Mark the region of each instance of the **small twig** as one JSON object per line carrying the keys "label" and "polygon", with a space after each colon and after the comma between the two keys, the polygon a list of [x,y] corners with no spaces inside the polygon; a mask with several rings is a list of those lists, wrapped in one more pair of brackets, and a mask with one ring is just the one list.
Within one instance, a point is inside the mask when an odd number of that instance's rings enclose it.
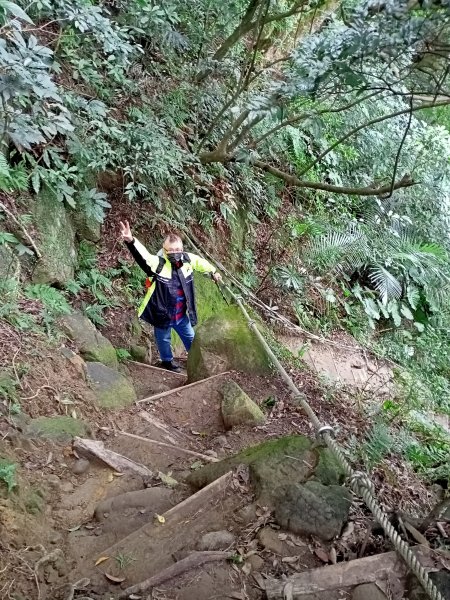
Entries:
{"label": "small twig", "polygon": [[446,538],[447,540],[448,536],[441,522],[436,522],[436,526],[441,535],[445,540]]}
{"label": "small twig", "polygon": [[39,395],[40,391],[44,389],[48,389],[54,392],[55,395],[59,395],[56,389],[49,385],[43,385],[38,388],[38,389],[35,394],[32,395],[32,396],[20,398],[21,401],[26,401],[31,400],[35,398]]}
{"label": "small twig", "polygon": [[211,562],[226,560],[232,558],[233,552],[213,551],[208,552],[194,552],[185,558],[170,566],[162,571],[138,584],[127,588],[118,598],[126,598],[133,594],[144,592],[154,587],[162,584],[169,580],[182,574],[191,569],[196,568]]}
{"label": "small twig", "polygon": [[210,462],[220,462],[216,458],[183,448],[182,447],[155,440],[134,434],[120,430],[115,431],[121,435],[135,439],[155,445],[171,449],[175,451],[190,455],[201,459]]}
{"label": "small twig", "polygon": [[222,373],[216,374],[204,379],[185,385],[153,395],[149,397],[136,401],[137,405],[138,404],[146,402],[154,401],[161,398],[169,396],[175,393],[181,392],[192,387],[202,384],[212,379],[229,374],[229,371],[227,371]]}
{"label": "small twig", "polygon": [[26,229],[13,213],[3,204],[5,203],[0,202],[0,209],[4,211],[6,215],[18,225],[21,230],[36,254],[37,258],[41,259],[42,255],[38,249],[36,245]]}

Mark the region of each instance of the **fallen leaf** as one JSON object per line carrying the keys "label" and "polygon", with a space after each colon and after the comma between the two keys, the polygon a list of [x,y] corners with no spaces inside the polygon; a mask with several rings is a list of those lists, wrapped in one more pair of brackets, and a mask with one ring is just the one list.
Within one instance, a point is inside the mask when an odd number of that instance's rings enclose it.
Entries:
{"label": "fallen leaf", "polygon": [[162,472],[158,471],[158,476],[162,483],[167,486],[171,488],[175,487],[179,484],[177,480],[173,478],[168,474],[167,475]]}
{"label": "fallen leaf", "polygon": [[81,527],[81,525],[79,525],[72,528],[70,528],[66,531],[73,532],[79,530]]}
{"label": "fallen leaf", "polygon": [[203,463],[199,460],[191,464],[190,468],[193,470],[199,469],[199,468],[203,466]]}
{"label": "fallen leaf", "polygon": [[107,556],[102,556],[95,562],[95,566],[97,566],[104,562],[105,561],[109,559],[109,557]]}
{"label": "fallen leaf", "polygon": [[291,582],[287,582],[283,589],[283,600],[293,600],[293,583]]}
{"label": "fallen leaf", "polygon": [[74,583],[73,586],[74,590],[83,590],[87,588],[87,587],[90,583],[90,579],[88,578],[83,578]]}
{"label": "fallen leaf", "polygon": [[351,522],[348,522],[343,531],[341,537],[341,539],[345,539],[347,538],[353,533],[354,529],[354,523],[350,521]]}
{"label": "fallen leaf", "polygon": [[85,525],[85,529],[90,530],[96,529],[95,528],[95,526],[91,525]]}
{"label": "fallen leaf", "polygon": [[119,584],[125,581],[125,577],[116,577],[109,574],[105,572],[104,574],[107,579],[113,583]]}
{"label": "fallen leaf", "polygon": [[261,590],[265,590],[265,582],[261,574],[257,573],[255,573],[254,572],[253,577],[258,586]]}
{"label": "fallen leaf", "polygon": [[113,477],[121,477],[125,474],[124,473],[118,472],[113,472]]}
{"label": "fallen leaf", "polygon": [[166,521],[164,516],[160,515],[156,513],[155,515],[155,519],[161,524],[165,524]]}
{"label": "fallen leaf", "polygon": [[286,556],[288,557],[283,557],[282,560],[283,563],[292,564],[298,561],[300,557],[296,556]]}
{"label": "fallen leaf", "polygon": [[327,563],[329,562],[329,556],[327,552],[321,548],[317,548],[313,551],[316,555],[322,562]]}

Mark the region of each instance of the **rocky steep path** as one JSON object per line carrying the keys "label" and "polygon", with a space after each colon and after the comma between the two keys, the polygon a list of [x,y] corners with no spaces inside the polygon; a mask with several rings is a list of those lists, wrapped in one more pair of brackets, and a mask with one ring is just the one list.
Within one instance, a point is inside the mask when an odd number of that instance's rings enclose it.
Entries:
{"label": "rocky steep path", "polygon": [[[384,600],[405,593],[405,573],[394,554],[378,554],[388,548],[381,537],[368,536],[368,520],[362,504],[343,487],[343,473],[330,455],[312,439],[309,421],[291,401],[286,387],[263,359],[245,324],[229,314],[219,328],[207,324],[197,337],[195,352],[190,355],[187,366],[189,378],[139,363],[114,364],[108,343],[88,324],[70,333],[73,348],[64,350],[65,357],[88,387],[93,410],[80,428],[79,420],[69,416],[45,417],[47,421],[18,423],[7,434],[8,443],[19,455],[25,468],[33,473],[35,517],[30,517],[31,491],[16,497],[28,504],[20,523],[9,502],[3,502],[2,568],[0,584],[1,598],[51,600],[142,598],[181,600],[296,598],[316,599],[361,598],[361,584],[367,600]],[[420,557],[431,568],[438,568],[433,552]],[[220,344],[213,339],[214,331],[220,336]],[[363,545],[365,558],[357,558]]]}

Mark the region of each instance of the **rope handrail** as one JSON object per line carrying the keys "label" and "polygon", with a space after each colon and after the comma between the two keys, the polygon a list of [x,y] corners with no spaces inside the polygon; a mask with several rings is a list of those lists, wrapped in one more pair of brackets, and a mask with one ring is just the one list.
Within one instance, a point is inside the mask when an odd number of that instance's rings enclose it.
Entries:
{"label": "rope handrail", "polygon": [[245,318],[269,357],[293,395],[293,400],[299,404],[305,412],[315,428],[317,437],[321,438],[332,453],[343,469],[348,478],[350,487],[358,496],[362,497],[367,506],[377,521],[382,527],[391,541],[396,551],[416,577],[431,600],[445,600],[429,576],[427,571],[421,564],[412,551],[408,543],[403,540],[390,522],[387,514],[376,499],[374,486],[367,474],[355,471],[347,459],[342,449],[333,437],[333,430],[331,426],[322,424],[307,400],[305,394],[301,393],[281,363],[275,355],[244,306],[242,297],[235,294],[228,286],[224,284],[225,288],[240,308]]}

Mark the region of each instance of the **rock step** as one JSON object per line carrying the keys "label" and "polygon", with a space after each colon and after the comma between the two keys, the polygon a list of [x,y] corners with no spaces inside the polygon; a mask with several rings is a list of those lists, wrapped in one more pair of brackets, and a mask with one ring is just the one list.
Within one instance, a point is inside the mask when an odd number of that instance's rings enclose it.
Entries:
{"label": "rock step", "polygon": [[[232,477],[231,471],[158,517],[157,513],[150,522],[113,545],[105,549],[91,560],[89,565],[94,565],[99,558],[105,556],[110,557],[96,567],[91,567],[91,572],[87,572],[86,568],[78,575],[90,578],[93,589],[104,589],[106,580],[105,573],[124,578],[123,588],[136,584],[168,567],[175,562],[174,556],[183,551],[195,550],[195,546],[203,534],[209,531],[225,530],[227,525],[226,519],[238,506],[240,499],[230,488]],[[113,557],[120,556],[132,557],[128,564],[119,570]]]}

